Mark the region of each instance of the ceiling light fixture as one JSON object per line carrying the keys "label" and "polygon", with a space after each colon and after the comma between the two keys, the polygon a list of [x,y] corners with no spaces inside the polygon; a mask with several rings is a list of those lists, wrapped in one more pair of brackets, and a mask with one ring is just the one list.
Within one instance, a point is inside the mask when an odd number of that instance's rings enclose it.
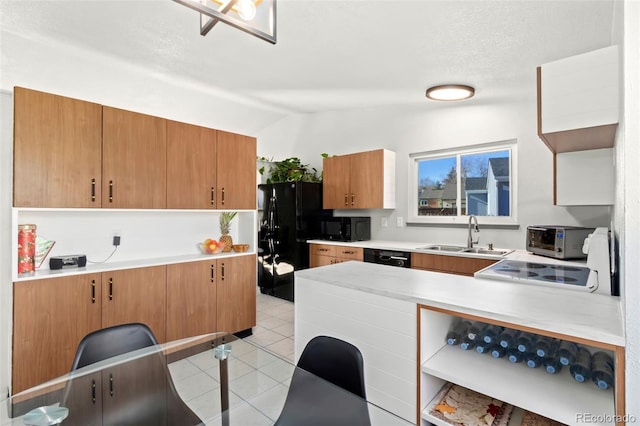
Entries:
{"label": "ceiling light fixture", "polygon": [[475,94],[475,89],[471,86],[456,84],[447,84],[445,85],[441,85],[430,87],[426,92],[426,97],[433,100],[442,101],[456,101],[470,98]]}
{"label": "ceiling light fixture", "polygon": [[173,0],[178,3],[200,12],[200,35],[205,36],[218,22],[222,22],[276,45],[276,0]]}

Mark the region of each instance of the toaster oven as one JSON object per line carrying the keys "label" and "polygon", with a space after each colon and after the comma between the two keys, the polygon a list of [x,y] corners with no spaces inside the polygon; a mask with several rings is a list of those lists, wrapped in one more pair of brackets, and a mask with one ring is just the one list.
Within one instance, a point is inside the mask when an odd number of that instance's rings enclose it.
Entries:
{"label": "toaster oven", "polygon": [[558,259],[585,259],[587,256],[582,250],[585,238],[590,234],[594,232],[595,228],[590,228],[570,226],[527,226],[527,233],[526,250],[532,253]]}

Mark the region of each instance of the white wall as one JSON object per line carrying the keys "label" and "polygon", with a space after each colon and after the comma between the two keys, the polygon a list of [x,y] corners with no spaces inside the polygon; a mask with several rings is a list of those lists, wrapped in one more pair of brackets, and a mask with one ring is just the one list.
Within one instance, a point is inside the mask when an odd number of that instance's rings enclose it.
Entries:
{"label": "white wall", "polygon": [[12,141],[13,105],[13,96],[5,92],[0,92],[0,234],[3,238],[0,238],[0,396],[5,397],[10,381],[10,361],[12,310],[12,291],[10,265],[12,255],[10,251],[12,240],[10,236],[12,214],[11,210],[12,200],[12,171],[13,145]]}
{"label": "white wall", "polygon": [[[499,105],[482,104],[481,91],[475,100],[432,108],[426,99],[424,109],[413,109],[394,107],[291,116],[260,132],[258,136],[258,151],[264,154],[278,153],[277,158],[283,157],[281,141],[293,139],[293,150],[287,154],[301,157],[304,162],[321,168],[321,153],[326,152],[332,155],[382,148],[396,151],[397,208],[393,210],[340,211],[336,214],[372,215],[372,235],[374,239],[414,241],[436,243],[466,243],[466,227],[421,226],[396,227],[396,217],[401,216],[406,220],[408,212],[408,170],[410,153],[490,142],[517,139],[518,143],[518,199],[517,206],[519,229],[492,228],[484,227],[480,218],[480,242],[483,246],[491,242],[497,247],[524,249],[526,225],[552,224],[593,226],[610,226],[610,207],[555,207],[552,202],[553,171],[552,154],[537,136],[536,125],[536,89],[535,70],[531,70],[529,79],[523,83],[529,95],[514,102],[506,101]],[[390,217],[388,228],[380,228],[381,216]]]}
{"label": "white wall", "polygon": [[616,197],[616,221],[618,233],[620,237],[620,274],[623,286],[626,316],[626,334],[627,338],[626,355],[626,402],[627,414],[634,416],[638,422],[640,418],[640,347],[640,322],[638,318],[638,307],[640,303],[640,268],[637,263],[640,258],[640,177],[640,126],[637,119],[640,115],[640,82],[638,78],[640,71],[640,3],[635,1],[624,1],[624,8],[624,137],[618,141],[620,148],[616,178],[618,182]]}
{"label": "white wall", "polygon": [[2,68],[0,89],[13,90],[13,86],[20,86],[171,119],[252,136],[256,135],[257,131],[285,116],[289,112],[237,97],[232,93],[206,87],[195,81],[185,79],[181,76],[164,74],[157,70],[140,68],[117,58],[67,45],[62,45],[51,40],[40,40],[3,32],[2,43]]}

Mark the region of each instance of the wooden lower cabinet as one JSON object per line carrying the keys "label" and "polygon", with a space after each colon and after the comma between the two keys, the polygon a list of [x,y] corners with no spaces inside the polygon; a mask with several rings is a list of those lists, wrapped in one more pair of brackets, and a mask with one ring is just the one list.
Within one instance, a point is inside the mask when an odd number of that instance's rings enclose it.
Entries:
{"label": "wooden lower cabinet", "polygon": [[14,283],[12,390],[14,394],[69,372],[80,340],[89,333],[102,328],[125,323],[138,322],[147,324],[160,342],[219,331],[234,333],[256,326],[256,279],[257,263],[256,254],[211,260],[61,277],[18,282]]}
{"label": "wooden lower cabinet", "polygon": [[93,331],[122,323],[141,322],[150,326],[158,341],[165,342],[166,291],[165,266],[112,271],[99,274],[87,274],[18,282],[14,283],[13,362],[12,392],[16,393],[69,372],[80,340]]}
{"label": "wooden lower cabinet", "polygon": [[13,287],[14,296],[13,319],[13,343],[12,392],[16,393],[69,372],[79,342],[87,334],[101,328],[102,301],[101,296],[101,273],[58,278],[16,282]]}
{"label": "wooden lower cabinet", "polygon": [[363,261],[363,248],[359,247],[352,247],[328,244],[310,244],[310,260],[309,262],[310,268],[339,263],[352,260]]}
{"label": "wooden lower cabinet", "polygon": [[216,283],[217,331],[222,331],[230,333],[234,333],[254,327],[256,323],[256,301],[257,255],[248,255],[218,259],[215,273]]}
{"label": "wooden lower cabinet", "polygon": [[497,260],[491,259],[472,258],[468,257],[440,255],[417,253],[412,253],[411,262],[411,268],[439,272],[469,276],[473,276],[475,272],[480,270],[497,262]]}
{"label": "wooden lower cabinet", "polygon": [[138,322],[148,325],[154,334],[159,343],[166,342],[166,266],[160,266],[110,271],[102,274],[103,288],[102,296],[103,300],[102,307],[102,328],[125,323]]}
{"label": "wooden lower cabinet", "polygon": [[170,341],[217,331],[217,324],[216,291],[218,286],[215,279],[216,275],[217,261],[213,259],[209,261],[192,262],[167,265],[167,340]]}

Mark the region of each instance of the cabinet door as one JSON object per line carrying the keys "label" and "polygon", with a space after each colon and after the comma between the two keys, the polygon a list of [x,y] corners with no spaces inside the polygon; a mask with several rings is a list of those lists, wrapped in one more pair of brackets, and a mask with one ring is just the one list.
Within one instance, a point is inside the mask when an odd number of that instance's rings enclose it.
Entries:
{"label": "cabinet door", "polygon": [[343,260],[352,260],[363,261],[363,248],[359,247],[354,247],[336,246],[336,257],[337,257]]}
{"label": "cabinet door", "polygon": [[102,207],[109,208],[166,208],[166,119],[103,106],[103,200]]}
{"label": "cabinet door", "polygon": [[350,208],[351,204],[350,191],[350,161],[351,155],[331,157],[323,159],[323,209],[343,209]]}
{"label": "cabinet door", "polygon": [[101,206],[101,185],[102,115],[101,106],[97,104],[17,87],[14,91],[14,180],[13,206],[18,207],[87,208]]}
{"label": "cabinet door", "polygon": [[216,260],[173,264],[167,265],[167,341],[216,332]]}
{"label": "cabinet door", "polygon": [[351,155],[350,168],[350,191],[349,200],[351,208],[383,208],[383,193],[384,161],[383,150],[376,150]]}
{"label": "cabinet door", "polygon": [[257,201],[256,193],[257,187],[256,150],[256,139],[251,137],[222,131],[217,131],[217,174],[216,203],[217,209],[255,209]]}
{"label": "cabinet door", "polygon": [[216,130],[174,121],[167,120],[167,208],[174,209],[216,209],[215,202],[216,172]]}
{"label": "cabinet door", "polygon": [[451,256],[413,253],[411,258],[412,264],[412,268],[460,275],[471,276],[476,272],[497,262],[497,260],[465,257],[459,256]]}
{"label": "cabinet door", "polygon": [[218,259],[217,264],[217,303],[218,321],[217,325],[218,331],[234,333],[256,326],[256,285],[257,263],[256,255],[248,255]]}
{"label": "cabinet door", "polygon": [[80,340],[89,333],[101,328],[101,278],[99,274],[90,274],[59,278],[25,281],[14,283],[13,336],[13,381],[12,392],[16,393],[69,372]]}
{"label": "cabinet door", "polygon": [[309,247],[310,256],[309,257],[309,267],[312,268],[316,267],[323,266],[335,263],[336,246],[327,244],[310,244]]}
{"label": "cabinet door", "polygon": [[309,267],[312,268],[317,267],[324,266],[336,263],[336,257],[334,256],[330,256],[314,254],[310,256],[310,257]]}
{"label": "cabinet door", "polygon": [[166,270],[164,265],[155,267],[141,268],[106,272],[102,274],[103,286],[103,297],[102,324],[103,328],[126,323],[138,322],[146,324],[150,327],[158,341],[163,343],[166,339]]}

